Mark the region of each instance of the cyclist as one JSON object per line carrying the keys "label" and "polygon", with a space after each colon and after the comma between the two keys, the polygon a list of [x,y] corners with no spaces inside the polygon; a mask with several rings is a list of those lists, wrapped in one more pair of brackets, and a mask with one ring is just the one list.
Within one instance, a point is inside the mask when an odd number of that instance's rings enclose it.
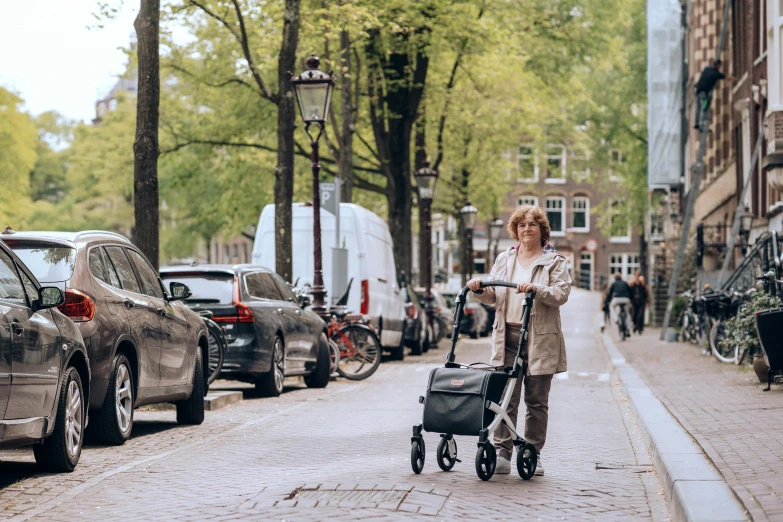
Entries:
{"label": "cyclist", "polygon": [[606,299],[610,304],[610,308],[613,322],[617,323],[617,313],[621,305],[625,305],[627,311],[631,302],[631,288],[622,278],[621,273],[618,272],[614,274],[615,280],[610,287]]}

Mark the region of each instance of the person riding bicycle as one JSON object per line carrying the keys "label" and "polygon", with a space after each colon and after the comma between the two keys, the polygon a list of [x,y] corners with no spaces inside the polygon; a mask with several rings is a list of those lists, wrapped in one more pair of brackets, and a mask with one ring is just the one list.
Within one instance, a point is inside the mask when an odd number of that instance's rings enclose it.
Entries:
{"label": "person riding bicycle", "polygon": [[625,305],[627,308],[631,301],[631,287],[622,278],[622,274],[618,272],[614,274],[615,280],[610,287],[606,299],[610,304],[611,313],[613,322],[617,323],[617,313],[621,305]]}
{"label": "person riding bicycle", "polygon": [[716,59],[711,65],[707,65],[703,70],[695,86],[695,92],[696,100],[694,126],[695,129],[701,129],[704,116],[711,103],[712,93],[718,81],[725,79],[732,81],[733,77],[728,77],[720,71],[722,60]]}

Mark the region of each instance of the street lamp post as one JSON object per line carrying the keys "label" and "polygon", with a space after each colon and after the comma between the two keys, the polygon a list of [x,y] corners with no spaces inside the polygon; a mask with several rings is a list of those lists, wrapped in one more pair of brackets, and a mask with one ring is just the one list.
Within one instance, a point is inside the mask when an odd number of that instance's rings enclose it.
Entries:
{"label": "street lamp post", "polygon": [[[311,140],[311,160],[313,192],[314,273],[312,290],[313,300],[312,310],[325,320],[329,320],[325,304],[325,289],[323,279],[321,237],[319,175],[320,169],[319,146],[319,140],[324,131],[329,112],[333,88],[335,84],[333,75],[318,70],[320,59],[312,54],[306,61],[307,70],[290,81],[294,87],[302,118],[305,123],[305,130]],[[313,135],[310,130],[311,126],[317,126],[317,134]]]}
{"label": "street lamp post", "polygon": [[[747,247],[749,246],[749,238],[752,227],[753,215],[745,204],[740,215],[740,227],[739,234],[742,239],[741,248],[742,254],[745,255],[747,251]],[[727,253],[729,256],[731,253]]]}
{"label": "street lamp post", "polygon": [[466,201],[465,205],[460,209],[460,213],[466,233],[466,240],[468,252],[466,257],[467,263],[467,269],[468,279],[472,278],[473,266],[473,230],[478,209],[472,205],[470,201]]}
{"label": "street lamp post", "polygon": [[489,228],[490,242],[494,244],[493,255],[493,259],[498,256],[500,234],[504,223],[502,219],[496,218],[490,223]]}
{"label": "street lamp post", "polygon": [[432,296],[431,292],[432,280],[432,256],[431,233],[431,204],[434,197],[434,190],[438,175],[438,172],[430,167],[429,161],[424,160],[421,167],[415,173],[415,177],[417,181],[419,203],[422,209],[424,232],[424,240],[423,244],[425,264],[422,268],[423,272],[423,280],[425,291],[425,304],[429,321],[431,318],[431,308]]}

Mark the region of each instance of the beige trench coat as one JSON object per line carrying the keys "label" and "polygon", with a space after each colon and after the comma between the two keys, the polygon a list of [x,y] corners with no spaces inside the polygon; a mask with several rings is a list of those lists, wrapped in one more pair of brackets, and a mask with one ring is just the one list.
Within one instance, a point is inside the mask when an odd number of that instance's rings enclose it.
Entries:
{"label": "beige trench coat", "polygon": [[[555,252],[545,252],[537,262],[533,270],[531,282],[537,286],[529,327],[528,355],[530,375],[548,375],[567,371],[567,365],[564,338],[562,331],[559,307],[566,303],[570,293],[571,280],[567,267],[566,259],[560,254]],[[482,302],[497,307],[493,329],[491,366],[502,366],[505,347],[507,293],[516,290],[503,287],[487,287],[475,295]],[[499,255],[487,280],[509,281],[518,251],[517,247],[513,247]]]}

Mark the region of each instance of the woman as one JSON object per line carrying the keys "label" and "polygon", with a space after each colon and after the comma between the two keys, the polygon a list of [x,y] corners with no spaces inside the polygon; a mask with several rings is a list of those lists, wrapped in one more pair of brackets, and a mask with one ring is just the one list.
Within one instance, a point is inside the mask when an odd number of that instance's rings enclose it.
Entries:
{"label": "woman", "polygon": [[[512,366],[518,349],[524,295],[531,290],[535,294],[530,322],[528,344],[528,373],[517,381],[507,412],[516,425],[522,385],[524,381],[526,413],[524,438],[538,450],[539,458],[536,476],[545,474],[540,455],[545,443],[548,418],[548,400],[553,374],[566,371],[566,356],[559,309],[568,299],[571,280],[568,272],[566,259],[549,245],[550,227],[546,214],[537,206],[525,205],[513,212],[508,224],[509,234],[519,244],[500,254],[488,279],[511,282],[517,285],[515,292],[503,287],[491,287],[480,289],[480,279],[473,279],[467,284],[481,302],[496,306],[496,317],[493,329],[493,350],[490,364]],[[508,474],[514,446],[510,431],[502,424],[495,433],[495,445],[498,456],[496,473]]]}
{"label": "woman", "polygon": [[631,284],[631,297],[634,332],[643,333],[645,318],[645,311],[650,299],[649,295],[649,291],[645,283],[644,277],[640,271],[636,271],[635,278]]}

